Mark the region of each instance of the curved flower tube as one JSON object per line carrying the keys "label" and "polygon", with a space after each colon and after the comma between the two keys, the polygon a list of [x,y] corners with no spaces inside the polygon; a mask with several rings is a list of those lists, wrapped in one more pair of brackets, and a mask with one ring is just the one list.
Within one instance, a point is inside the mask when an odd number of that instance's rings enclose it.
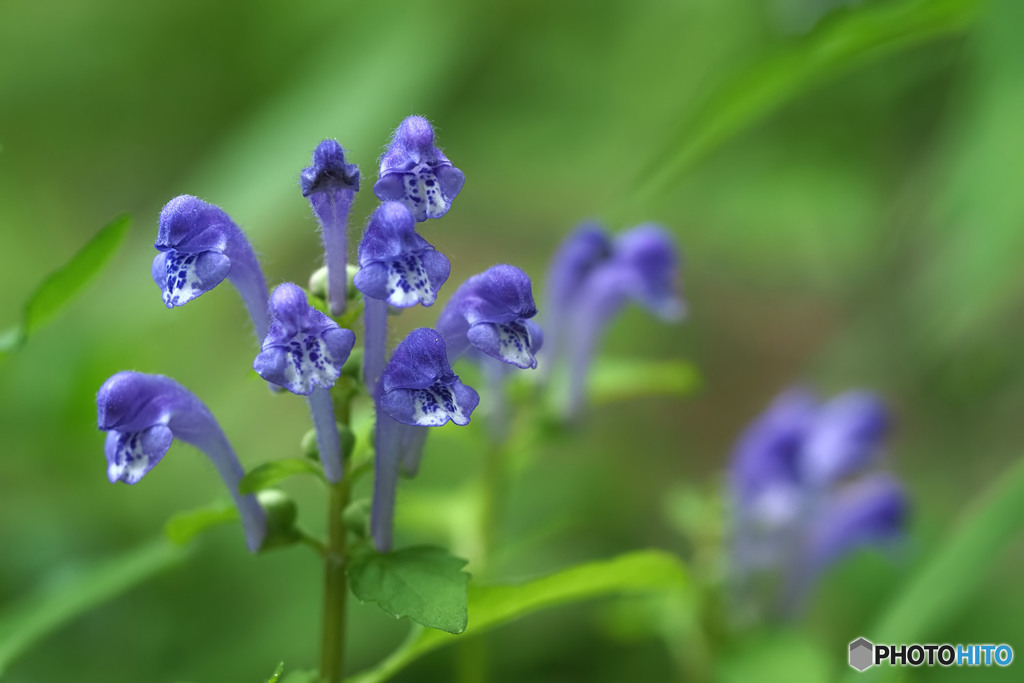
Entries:
{"label": "curved flower tube", "polygon": [[452,371],[445,352],[445,344],[438,332],[428,328],[419,328],[410,333],[396,348],[376,388],[377,415],[374,495],[371,514],[371,531],[376,546],[382,553],[390,549],[392,540],[393,514],[399,470],[411,475],[416,473],[426,434],[425,428],[443,425],[450,421],[462,426],[469,423],[470,416],[480,401],[476,390],[463,384]]}
{"label": "curved flower tube", "polygon": [[389,201],[380,205],[370,217],[358,249],[360,270],[354,276],[354,284],[365,296],[364,374],[367,386],[372,391],[384,367],[388,305],[404,308],[417,305],[430,306],[435,302],[440,287],[447,281],[450,271],[449,260],[415,231],[415,221],[409,209],[400,202]]}
{"label": "curved flower tube", "polygon": [[254,369],[262,378],[295,394],[307,396],[312,413],[322,465],[327,479],[335,484],[343,477],[341,446],[329,390],[340,376],[342,367],[349,356],[355,343],[355,334],[350,330],[340,328],[333,320],[310,306],[303,290],[293,283],[283,283],[276,288],[270,300],[272,323],[253,364]]}
{"label": "curved flower tube", "polygon": [[530,278],[521,269],[508,265],[496,265],[484,272],[469,278],[458,288],[439,317],[438,329],[445,340],[449,359],[454,359],[471,349],[511,365],[524,369],[537,367],[536,353],[542,344],[543,338],[539,327],[531,320],[538,312],[533,298]]}
{"label": "curved flower tube", "polygon": [[576,231],[559,251],[549,273],[552,288],[548,296],[555,309],[546,312],[552,322],[549,333],[555,336],[559,358],[568,356],[570,374],[567,413],[570,417],[578,414],[583,405],[586,375],[597,343],[608,323],[629,301],[635,301],[669,322],[680,320],[686,311],[677,291],[679,255],[673,241],[665,230],[655,225],[641,225],[610,240],[596,227],[587,226]]}
{"label": "curved flower tube", "polygon": [[180,306],[212,289],[226,277],[237,289],[247,308],[259,338],[263,339],[269,325],[267,287],[255,253],[242,232],[222,209],[192,196],[183,195],[173,199],[164,206],[160,215],[158,236],[154,246],[160,252],[152,262],[152,278],[162,288],[164,304],[169,308]]}
{"label": "curved flower tube", "polygon": [[379,180],[374,184],[374,194],[383,201],[399,201],[407,205],[417,221],[442,217],[450,208],[451,203],[463,187],[464,176],[434,144],[434,131],[429,121],[419,116],[408,116],[398,127],[387,150],[380,160]]}
{"label": "curved flower tube", "polygon": [[175,438],[191,444],[203,452],[213,463],[235,501],[241,517],[249,550],[255,553],[261,546],[266,534],[266,515],[255,496],[238,494],[238,485],[244,472],[230,444],[209,409],[185,387],[165,376],[126,371],[115,374],[104,383],[97,395],[98,428],[107,432],[105,447],[108,479],[113,483],[120,481],[130,484],[138,483],[163,457]]}
{"label": "curved flower tube", "polygon": [[303,196],[308,198],[321,226],[328,280],[328,301],[332,315],[337,316],[344,312],[347,299],[347,226],[348,216],[355,194],[359,189],[359,171],[357,166],[346,163],[344,151],[336,141],[328,139],[319,144],[313,154],[312,165],[302,170],[301,177],[301,187]]}

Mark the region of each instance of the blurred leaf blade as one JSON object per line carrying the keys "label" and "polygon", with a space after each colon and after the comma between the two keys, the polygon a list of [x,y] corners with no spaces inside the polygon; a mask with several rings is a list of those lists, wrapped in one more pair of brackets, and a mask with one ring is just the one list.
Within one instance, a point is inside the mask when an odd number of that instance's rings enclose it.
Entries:
{"label": "blurred leaf blade", "polygon": [[323,479],[322,469],[310,460],[302,458],[286,458],[265,463],[245,474],[239,484],[239,493],[244,495],[254,493],[275,486],[286,479],[299,474],[309,474]]}
{"label": "blurred leaf blade", "polygon": [[238,509],[231,503],[219,501],[197,509],[182,511],[175,514],[165,523],[164,532],[167,538],[178,545],[184,545],[209,528],[222,524],[239,520]]}
{"label": "blurred leaf blade", "polygon": [[699,386],[699,374],[691,363],[677,359],[653,360],[638,358],[618,358],[600,357],[595,361],[589,376],[588,394],[595,405],[601,405],[643,397],[662,396],[684,397],[692,394]]}
{"label": "blurred leaf blade", "polygon": [[277,666],[271,676],[266,683],[277,683],[284,670],[284,663],[282,660]]}
{"label": "blurred leaf blade", "polygon": [[95,607],[128,591],[140,583],[181,562],[189,552],[186,548],[161,540],[127,552],[117,557],[101,562],[51,586],[44,586],[0,616],[0,675],[19,656],[51,632]]}
{"label": "blurred leaf blade", "polygon": [[462,570],[467,560],[455,557],[442,548],[426,546],[418,546],[385,553],[367,552],[355,554],[348,571],[353,594],[362,601],[375,603],[386,612],[396,617],[407,617],[420,625],[454,634],[462,633],[466,627],[468,574]]}
{"label": "blurred leaf blade", "polygon": [[[997,556],[1024,529],[1024,459],[1022,459],[977,499],[966,516],[945,543],[919,571],[911,577],[904,588],[888,606],[877,623],[865,636],[871,641],[898,643],[924,642],[961,610]],[[892,677],[899,669],[892,667],[875,667],[863,673],[853,673],[848,679],[864,680],[863,674],[879,679]]]}
{"label": "blurred leaf blade", "polygon": [[905,0],[894,2],[869,4],[824,22],[802,39],[772,55],[760,59],[725,83],[691,113],[683,116],[681,126],[663,152],[659,152],[639,175],[633,194],[642,201],[662,193],[708,153],[810,88],[870,60],[898,50],[962,32],[970,26],[978,12],[981,0]]}
{"label": "blurred leaf blade", "polygon": [[608,560],[591,562],[575,566],[526,583],[510,585],[471,586],[469,593],[469,625],[464,635],[456,636],[434,630],[416,630],[399,649],[375,668],[347,679],[351,683],[373,683],[386,680],[416,659],[434,650],[458,642],[466,637],[482,633],[547,608],[604,596],[653,591],[683,591],[689,587],[685,569],[677,556],[658,550],[643,550],[624,554]]}
{"label": "blurred leaf blade", "polygon": [[22,322],[0,334],[0,353],[7,353],[22,345],[29,337],[64,309],[103,269],[110,261],[126,238],[131,226],[131,217],[125,214],[116,218],[102,228],[63,266],[46,277],[29,298],[24,307]]}

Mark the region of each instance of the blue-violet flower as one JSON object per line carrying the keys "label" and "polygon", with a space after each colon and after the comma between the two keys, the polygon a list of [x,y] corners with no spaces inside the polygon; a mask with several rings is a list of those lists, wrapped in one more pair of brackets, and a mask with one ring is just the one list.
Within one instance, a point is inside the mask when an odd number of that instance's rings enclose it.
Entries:
{"label": "blue-violet flower", "polygon": [[404,202],[411,210],[417,221],[441,217],[449,210],[451,203],[463,187],[464,176],[434,144],[434,132],[432,126],[425,118],[418,116],[409,116],[400,124],[380,162],[379,178],[374,187],[374,193],[383,201],[392,200]]}
{"label": "blue-violet flower", "polygon": [[425,428],[443,425],[450,421],[465,426],[480,400],[476,390],[463,384],[452,371],[445,352],[445,343],[438,332],[428,328],[419,328],[410,333],[396,348],[376,387],[377,418],[374,496],[371,515],[371,531],[377,548],[383,552],[391,548],[395,494],[399,469],[415,475],[425,438]]}
{"label": "blue-violet flower", "polygon": [[342,455],[329,389],[338,380],[343,365],[348,358],[355,343],[355,334],[350,330],[340,328],[333,320],[310,306],[303,290],[293,283],[283,283],[276,288],[270,300],[270,307],[273,319],[260,351],[252,366],[262,378],[293,393],[307,396],[311,407],[321,461],[328,480],[336,482],[342,479]]}
{"label": "blue-violet flower", "polygon": [[328,139],[321,142],[313,153],[312,165],[303,170],[301,176],[301,187],[303,196],[308,198],[321,226],[327,268],[328,298],[331,313],[336,316],[344,312],[347,298],[347,221],[354,195],[359,189],[359,171],[356,165],[346,163],[344,149],[334,140]]}
{"label": "blue-violet flower", "polygon": [[882,443],[891,422],[882,401],[868,392],[846,392],[821,405],[809,392],[797,389],[782,394],[743,434],[736,447],[729,472],[730,494],[734,511],[733,532],[734,570],[742,584],[761,572],[780,573],[784,588],[775,609],[786,612],[795,609],[817,576],[830,564],[861,545],[898,539],[906,517],[906,496],[896,479],[875,469],[882,454]]}
{"label": "blue-violet flower", "polygon": [[211,412],[195,395],[174,380],[164,376],[125,371],[115,374],[104,383],[97,395],[98,428],[107,432],[105,447],[108,480],[136,484],[163,458],[174,438],[190,443],[209,457],[227,486],[239,510],[249,550],[255,552],[262,545],[266,532],[266,515],[254,496],[238,494],[238,485],[244,472],[231,446]]}
{"label": "blue-violet flower", "polygon": [[[586,374],[599,338],[609,321],[630,301],[636,301],[667,321],[678,321],[686,310],[676,287],[679,257],[673,240],[663,228],[648,223],[609,239],[594,226],[587,225],[577,229],[557,252],[547,278],[551,286],[547,299],[552,308],[544,313],[550,322],[548,333],[555,338],[555,345],[550,350],[569,357],[570,381],[567,415],[576,415],[582,406]],[[552,365],[559,360],[551,357]]]}
{"label": "blue-violet flower", "polygon": [[152,262],[152,276],[163,292],[163,301],[168,308],[180,306],[212,289],[226,277],[233,283],[246,305],[259,338],[265,336],[269,323],[266,284],[255,253],[242,232],[224,211],[193,196],[183,195],[169,201],[161,211],[157,241],[154,246],[160,252]]}
{"label": "blue-violet flower", "polygon": [[420,304],[430,307],[435,301],[439,290],[450,274],[450,264],[447,258],[416,233],[414,219],[408,207],[399,202],[389,201],[380,205],[370,217],[358,249],[360,270],[355,275],[354,284],[365,296],[364,373],[368,388],[372,391],[384,367],[388,305],[405,308]]}
{"label": "blue-violet flower", "polygon": [[537,361],[534,355],[540,348],[542,341],[541,329],[530,319],[536,315],[537,309],[533,298],[530,278],[520,269],[510,265],[496,265],[484,272],[469,278],[457,289],[439,317],[438,328],[446,342],[448,357],[453,360],[470,349],[474,349],[500,361],[521,368],[536,368]]}

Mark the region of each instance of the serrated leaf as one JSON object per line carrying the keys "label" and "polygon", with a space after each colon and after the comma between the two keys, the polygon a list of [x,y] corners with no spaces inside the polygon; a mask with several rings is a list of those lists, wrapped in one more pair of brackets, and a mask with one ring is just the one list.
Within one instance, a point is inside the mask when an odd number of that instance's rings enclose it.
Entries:
{"label": "serrated leaf", "polygon": [[245,474],[239,484],[239,491],[242,495],[255,493],[262,490],[273,487],[289,477],[301,474],[309,474],[323,479],[322,469],[313,462],[307,459],[299,458],[288,458],[265,463]]}
{"label": "serrated leaf", "polygon": [[468,630],[461,636],[453,636],[437,630],[424,630],[410,638],[396,651],[376,667],[346,680],[352,683],[375,683],[386,680],[418,658],[430,652],[550,607],[606,596],[657,591],[674,594],[684,593],[690,587],[684,567],[677,556],[663,551],[647,550],[624,554],[609,560],[585,563],[527,583],[512,585],[470,586]]}
{"label": "serrated leaf", "polygon": [[207,529],[217,525],[239,520],[237,508],[233,504],[225,502],[217,502],[197,509],[180,512],[171,517],[165,525],[164,531],[166,536],[176,544],[183,545]]}
{"label": "serrated leaf", "polygon": [[54,577],[40,585],[38,589],[17,603],[7,608],[0,618],[0,675],[20,655],[51,632],[101,604],[128,591],[136,585],[183,560],[189,554],[187,549],[162,540],[87,567],[74,568],[62,567]]}
{"label": "serrated leaf", "polygon": [[467,563],[463,559],[455,557],[440,547],[419,546],[381,554],[367,551],[354,557],[348,571],[352,591],[360,601],[375,603],[386,612],[396,617],[407,617],[424,626],[454,634],[463,633],[467,623],[467,590],[469,575],[461,569]]}
{"label": "serrated leaf", "polygon": [[635,358],[614,358],[602,357],[595,360],[588,379],[588,394],[595,405],[607,404],[641,397],[664,396],[689,396],[699,387],[699,374],[691,363],[678,360],[650,360]]}

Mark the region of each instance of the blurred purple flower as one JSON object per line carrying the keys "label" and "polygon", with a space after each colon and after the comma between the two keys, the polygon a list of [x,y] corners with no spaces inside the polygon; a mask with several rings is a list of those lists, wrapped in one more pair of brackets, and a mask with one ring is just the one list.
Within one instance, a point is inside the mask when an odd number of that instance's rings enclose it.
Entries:
{"label": "blurred purple flower", "polygon": [[463,384],[452,371],[446,355],[444,341],[436,330],[420,327],[409,334],[396,348],[376,387],[377,416],[375,474],[375,485],[371,516],[371,529],[375,544],[381,552],[390,550],[397,479],[400,469],[411,475],[416,473],[426,434],[425,428],[443,425],[450,421],[465,426],[480,400],[476,390]]}
{"label": "blurred purple flower", "polygon": [[365,296],[364,374],[368,388],[372,391],[384,367],[388,304],[403,308],[418,305],[431,306],[435,301],[440,287],[446,282],[450,272],[450,264],[447,258],[416,233],[414,219],[407,206],[399,202],[389,201],[380,205],[369,219],[358,250],[360,268],[354,279],[354,284]]}
{"label": "blurred purple flower", "polygon": [[434,144],[434,132],[432,126],[424,117],[410,116],[403,121],[395,132],[391,142],[380,163],[379,179],[374,186],[374,194],[383,201],[392,200],[403,202],[409,207],[417,221],[424,221],[429,218],[440,218],[449,210],[451,203],[463,187],[464,176]]}
{"label": "blurred purple flower", "polygon": [[160,214],[158,237],[154,246],[160,252],[152,262],[152,276],[163,292],[163,301],[168,308],[180,306],[212,289],[226,277],[235,285],[249,312],[257,334],[261,339],[265,336],[269,323],[266,284],[257,259],[245,236],[224,211],[193,196],[183,195],[173,199],[165,205]]}
{"label": "blurred purple flower", "polygon": [[266,533],[266,515],[254,496],[238,494],[238,485],[244,472],[231,446],[209,409],[187,389],[169,377],[125,371],[115,374],[104,383],[97,395],[98,428],[107,432],[105,452],[108,465],[107,474],[111,483],[119,481],[134,485],[161,460],[175,438],[191,444],[205,453],[213,463],[227,486],[239,510],[249,550],[254,552],[260,548]]}
{"label": "blurred purple flower", "polygon": [[254,370],[264,379],[293,393],[307,396],[312,412],[321,461],[329,481],[336,482],[342,479],[342,453],[329,390],[338,379],[355,343],[355,334],[350,330],[341,328],[327,316],[309,305],[304,291],[294,283],[283,283],[276,288],[270,300],[270,308],[273,318],[260,352],[253,362]]}
{"label": "blurred purple flower", "polygon": [[446,341],[448,359],[453,360],[472,348],[502,362],[521,368],[536,368],[537,361],[534,355],[539,349],[543,340],[540,328],[531,320],[538,312],[533,298],[530,278],[521,269],[508,265],[496,265],[484,272],[469,278],[457,289],[438,319],[438,330]]}
{"label": "blurred purple flower", "polygon": [[344,149],[334,140],[328,139],[321,142],[314,151],[311,166],[304,168],[301,174],[301,187],[303,196],[308,198],[321,226],[328,276],[328,300],[331,313],[337,316],[344,312],[347,299],[347,224],[348,216],[355,193],[359,190],[359,171],[356,165],[346,163]]}
{"label": "blurred purple flower", "polygon": [[665,230],[656,225],[643,225],[611,238],[596,225],[586,224],[574,231],[556,252],[548,274],[547,308],[545,312],[548,363],[555,364],[567,357],[570,365],[570,388],[567,415],[576,416],[582,406],[587,371],[600,336],[607,324],[630,300],[639,303],[667,322],[682,319],[685,307],[677,292],[679,257],[673,240]]}
{"label": "blurred purple flower", "polygon": [[784,585],[777,609],[786,612],[797,608],[816,578],[831,564],[862,545],[890,542],[902,536],[907,505],[903,489],[893,477],[874,471],[881,458],[884,439],[890,427],[889,414],[877,396],[860,390],[844,393],[823,404],[806,390],[794,389],[781,394],[766,411],[747,428],[737,444],[730,467],[729,484],[734,516],[733,529],[734,568],[742,584],[758,573],[779,573]]}

